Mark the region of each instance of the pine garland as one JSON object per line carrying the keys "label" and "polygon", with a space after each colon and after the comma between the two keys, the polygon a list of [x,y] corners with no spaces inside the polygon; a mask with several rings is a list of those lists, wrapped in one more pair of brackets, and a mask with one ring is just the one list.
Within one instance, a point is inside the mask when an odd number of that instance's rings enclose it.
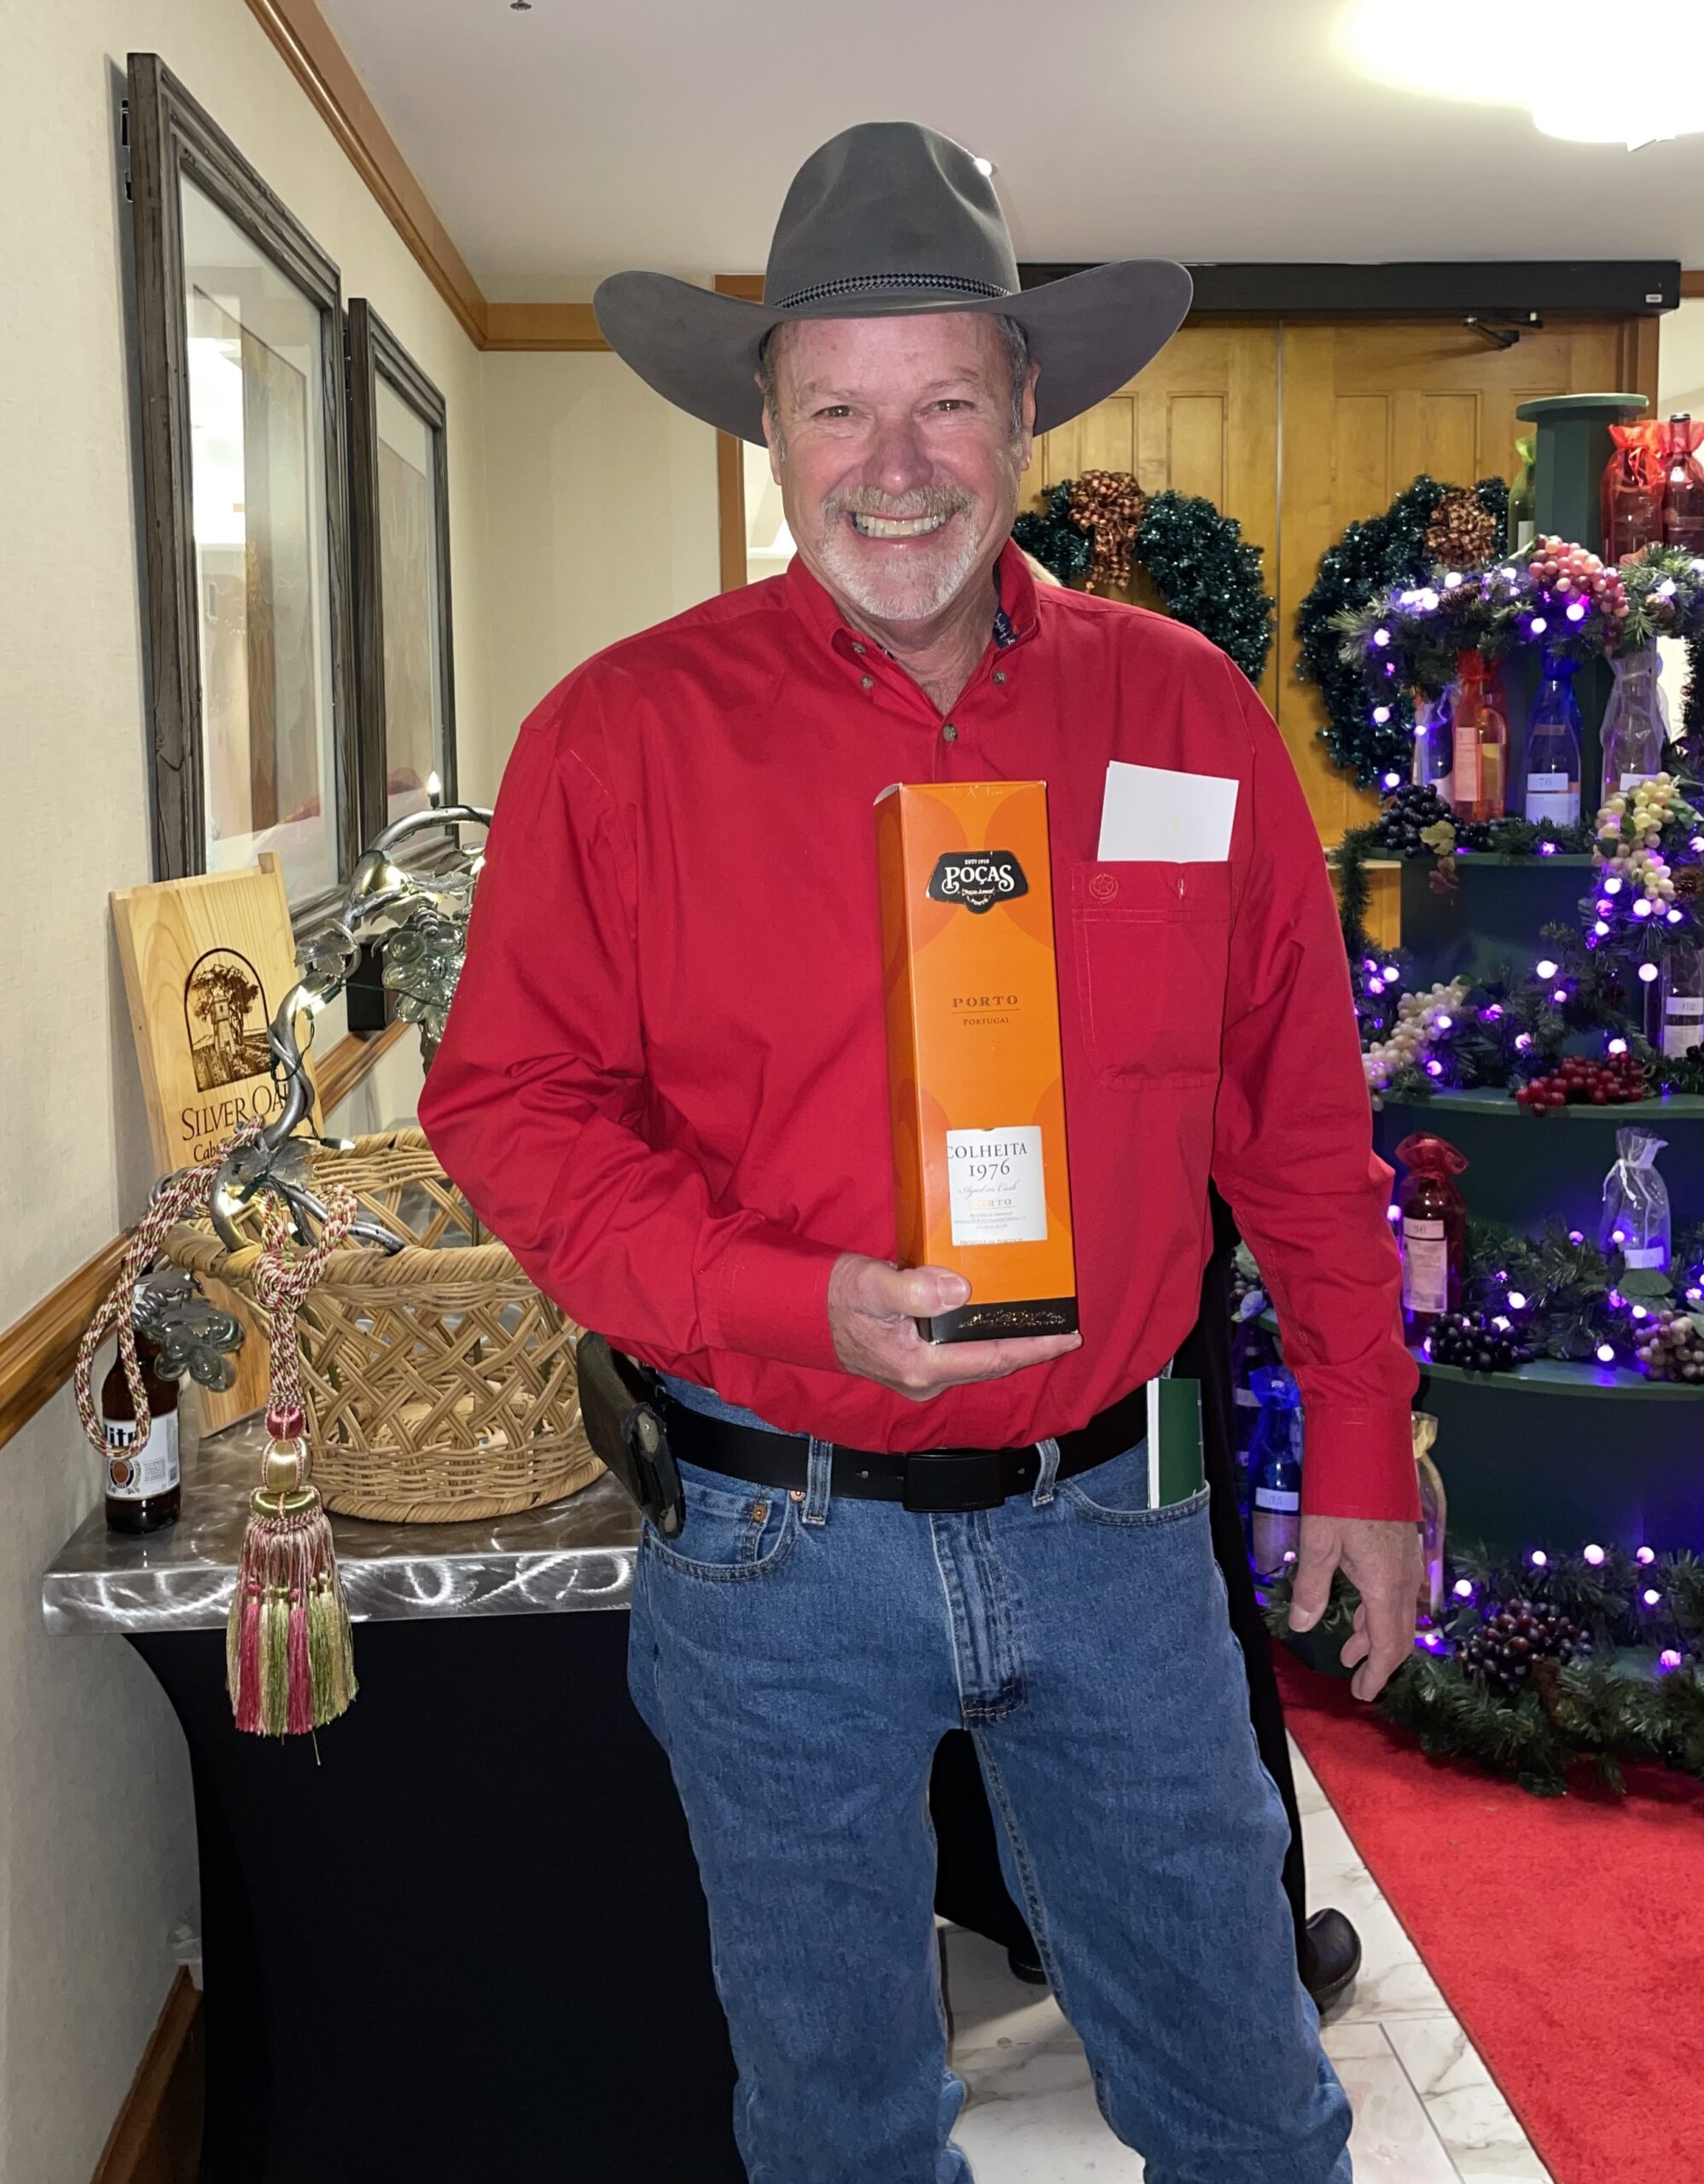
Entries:
{"label": "pine garland", "polygon": [[[1206,499],[1166,491],[1147,498],[1132,542],[1134,560],[1144,568],[1170,615],[1205,635],[1230,657],[1251,682],[1259,682],[1273,641],[1275,602],[1262,587],[1262,551],[1242,539],[1240,525]],[[1020,515],[1012,531],[1016,543],[1067,584],[1088,578],[1096,556],[1092,502],[1081,499],[1078,481],[1066,480],[1049,490],[1042,512]]]}
{"label": "pine garland", "polygon": [[1605,1339],[1627,1347],[1633,1331],[1626,1310],[1608,1302],[1624,1270],[1619,1253],[1612,1262],[1592,1241],[1569,1231],[1559,1218],[1548,1221],[1536,1237],[1527,1237],[1495,1222],[1468,1217],[1463,1309],[1492,1316],[1511,1314],[1510,1296],[1523,1298],[1525,1305],[1515,1310],[1523,1342],[1538,1355],[1559,1360],[1589,1360]]}
{"label": "pine garland", "polygon": [[1690,638],[1686,649],[1688,675],[1682,713],[1680,743],[1689,772],[1695,776],[1704,772],[1704,632]]}
{"label": "pine garland", "polygon": [[1377,822],[1346,831],[1335,853],[1335,863],[1337,874],[1340,922],[1352,972],[1358,968],[1370,945],[1365,926],[1366,915],[1370,903],[1371,884],[1366,868],[1368,859],[1376,854],[1390,854],[1383,847]]}
{"label": "pine garland", "polygon": [[[1318,685],[1328,717],[1320,734],[1335,763],[1352,773],[1359,786],[1373,786],[1392,770],[1405,775],[1411,753],[1413,719],[1411,700],[1405,691],[1393,689],[1387,722],[1371,721],[1362,673],[1341,658],[1338,618],[1364,606],[1378,591],[1392,584],[1423,578],[1433,561],[1427,535],[1445,496],[1460,491],[1422,474],[1381,517],[1347,525],[1341,538],[1322,555],[1316,583],[1298,611],[1296,628],[1301,648],[1298,674]],[[1501,479],[1486,479],[1473,490],[1480,506],[1498,522],[1496,551],[1503,551],[1509,489]]]}
{"label": "pine garland", "polygon": [[[1564,1795],[1576,1770],[1588,1766],[1616,1793],[1625,1791],[1624,1765],[1657,1764],[1704,1778],[1704,1681],[1698,1654],[1704,1640],[1704,1564],[1687,1553],[1641,1562],[1615,1548],[1509,1565],[1468,1547],[1451,1557],[1447,1611],[1420,1650],[1392,1676],[1378,1702],[1384,1717],[1433,1755],[1464,1757],[1515,1780],[1535,1795]],[[1520,1600],[1562,1612],[1591,1634],[1591,1657],[1565,1664],[1537,1664],[1529,1682],[1510,1693],[1470,1671],[1455,1650],[1505,1604]],[[1317,1657],[1334,1658],[1350,1633],[1359,1596],[1339,1574],[1325,1615],[1316,1629]],[[1270,1589],[1266,1609],[1267,1625],[1276,1636],[1288,1636],[1290,1583],[1286,1578]]]}

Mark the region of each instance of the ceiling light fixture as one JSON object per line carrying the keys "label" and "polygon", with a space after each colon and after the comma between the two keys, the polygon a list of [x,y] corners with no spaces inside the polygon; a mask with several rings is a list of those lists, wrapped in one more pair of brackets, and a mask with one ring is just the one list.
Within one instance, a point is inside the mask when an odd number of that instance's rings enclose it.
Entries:
{"label": "ceiling light fixture", "polygon": [[997,171],[994,163],[984,157],[974,155],[973,163],[978,172],[986,177],[992,177]]}
{"label": "ceiling light fixture", "polygon": [[[1605,13],[1597,0],[1548,0],[1543,26],[1537,32],[1526,0],[1478,0],[1468,40],[1436,37],[1410,0],[1356,0],[1339,25],[1339,49],[1360,73],[1392,86],[1463,102],[1526,107],[1541,132],[1572,142],[1624,145],[1628,150],[1704,130],[1704,77],[1682,68],[1646,69],[1600,65]],[[1683,0],[1680,15],[1696,16],[1698,0]]]}

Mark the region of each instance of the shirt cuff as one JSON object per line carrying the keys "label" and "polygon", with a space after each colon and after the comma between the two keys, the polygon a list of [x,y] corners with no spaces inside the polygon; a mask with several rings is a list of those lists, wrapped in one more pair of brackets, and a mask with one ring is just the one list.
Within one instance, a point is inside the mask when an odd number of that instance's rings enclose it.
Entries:
{"label": "shirt cuff", "polygon": [[1316,1403],[1306,1411],[1301,1506],[1302,1514],[1381,1521],[1416,1521],[1421,1511],[1409,1407],[1344,1410]]}
{"label": "shirt cuff", "polygon": [[829,1280],[841,1252],[773,1228],[738,1238],[712,1267],[702,1309],[706,1329],[712,1345],[796,1366],[830,1372],[843,1371],[833,1341],[828,1311]]}

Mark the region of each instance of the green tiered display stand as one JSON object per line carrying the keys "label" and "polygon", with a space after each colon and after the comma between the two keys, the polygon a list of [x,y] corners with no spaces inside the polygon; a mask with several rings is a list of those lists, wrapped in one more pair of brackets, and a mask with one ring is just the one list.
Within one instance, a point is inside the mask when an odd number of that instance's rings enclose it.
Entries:
{"label": "green tiered display stand", "polygon": [[[1591,1541],[1668,1549],[1704,1547],[1704,1390],[1652,1381],[1624,1367],[1537,1361],[1513,1374],[1472,1375],[1422,1359],[1421,1405],[1440,1421],[1434,1455],[1447,1487],[1450,1534],[1514,1555],[1544,1542],[1573,1549]],[[1614,1160],[1616,1130],[1636,1125],[1666,1141],[1660,1162],[1680,1228],[1704,1218],[1704,1098],[1673,1096],[1625,1107],[1575,1107],[1535,1118],[1504,1093],[1475,1089],[1410,1103],[1387,1100],[1374,1122],[1376,1149],[1396,1167],[1395,1146],[1413,1131],[1434,1132],[1457,1146],[1470,1164],[1460,1183],[1470,1212],[1533,1234],[1554,1217],[1596,1240],[1604,1176]],[[1541,931],[1549,923],[1579,930],[1578,903],[1591,889],[1591,857],[1467,856],[1457,858],[1458,887],[1439,893],[1428,863],[1404,863],[1401,880],[1402,944],[1412,986],[1507,972],[1522,980],[1547,951]],[[1637,395],[1583,395],[1531,403],[1518,412],[1538,429],[1535,489],[1538,527],[1599,549],[1598,481],[1609,451],[1607,425],[1645,406]],[[1587,797],[1596,789],[1596,732],[1602,692],[1594,685],[1579,692],[1588,719]]]}
{"label": "green tiered display stand", "polygon": [[[1422,1359],[1419,1404],[1440,1421],[1434,1455],[1446,1485],[1451,1533],[1510,1555],[1542,1543],[1574,1549],[1590,1541],[1669,1548],[1704,1544],[1704,1390],[1652,1381],[1627,1367],[1537,1360],[1511,1374],[1470,1374]],[[1470,1164],[1459,1182],[1471,1213],[1531,1233],[1556,1216],[1594,1240],[1598,1231],[1602,1179],[1615,1159],[1615,1130],[1636,1124],[1667,1141],[1660,1163],[1678,1210],[1704,1207],[1704,1097],[1674,1097],[1620,1107],[1573,1107],[1538,1118],[1521,1110],[1508,1094],[1471,1090],[1410,1104],[1387,1101],[1375,1118],[1375,1147],[1396,1168],[1395,1147],[1412,1131],[1433,1132],[1456,1145]]]}

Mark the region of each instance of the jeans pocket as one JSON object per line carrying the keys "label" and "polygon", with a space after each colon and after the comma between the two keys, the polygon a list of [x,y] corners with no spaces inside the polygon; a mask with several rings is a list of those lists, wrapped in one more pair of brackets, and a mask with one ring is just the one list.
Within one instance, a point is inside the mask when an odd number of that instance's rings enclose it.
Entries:
{"label": "jeans pocket", "polygon": [[1116,1457],[1058,1485],[1058,1497],[1075,1515],[1107,1526],[1157,1526],[1184,1519],[1206,1508],[1208,1490],[1204,1487],[1183,1501],[1156,1508],[1150,1507],[1146,1439]]}
{"label": "jeans pocket", "polygon": [[770,1574],[787,1560],[796,1543],[798,1522],[795,1507],[786,1490],[723,1478],[683,1464],[681,1471],[685,1515],[682,1531],[667,1543],[647,1519],[643,1528],[643,1551],[666,1568],[695,1578],[713,1582],[747,1581]]}

